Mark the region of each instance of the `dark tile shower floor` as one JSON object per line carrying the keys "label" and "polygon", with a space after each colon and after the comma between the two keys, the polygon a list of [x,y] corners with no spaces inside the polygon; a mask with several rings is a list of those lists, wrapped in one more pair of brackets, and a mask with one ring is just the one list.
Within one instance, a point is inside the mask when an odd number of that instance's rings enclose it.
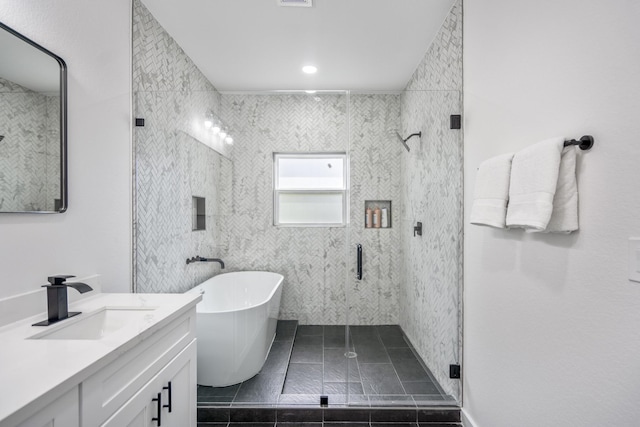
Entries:
{"label": "dark tile shower floor", "polygon": [[[355,353],[354,357],[345,357],[345,326],[299,325],[297,321],[279,321],[275,339],[265,364],[259,374],[240,384],[221,388],[198,386],[198,406],[240,406],[255,405],[264,406],[319,405],[321,395],[329,396],[329,405],[382,406],[418,407],[432,405],[455,404],[454,399],[445,394],[430,372],[416,356],[411,345],[398,325],[368,326],[350,326],[350,350]],[[347,386],[350,394],[347,399]]]}

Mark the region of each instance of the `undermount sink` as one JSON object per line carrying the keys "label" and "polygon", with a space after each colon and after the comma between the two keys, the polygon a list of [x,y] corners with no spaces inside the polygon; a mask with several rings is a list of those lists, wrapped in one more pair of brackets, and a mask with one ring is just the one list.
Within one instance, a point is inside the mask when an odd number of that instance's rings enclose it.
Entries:
{"label": "undermount sink", "polygon": [[30,337],[30,339],[71,340],[99,340],[127,326],[134,326],[151,314],[157,307],[143,307],[121,308],[104,307],[104,308],[88,313],[83,313],[79,316],[62,321],[60,324],[53,326],[51,330],[46,330]]}

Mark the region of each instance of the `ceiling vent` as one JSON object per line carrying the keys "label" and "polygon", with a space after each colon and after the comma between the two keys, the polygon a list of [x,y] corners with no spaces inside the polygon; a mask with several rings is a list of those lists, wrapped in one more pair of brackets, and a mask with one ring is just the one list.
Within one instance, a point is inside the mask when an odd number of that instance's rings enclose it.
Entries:
{"label": "ceiling vent", "polygon": [[277,0],[279,6],[298,7],[312,7],[312,0]]}

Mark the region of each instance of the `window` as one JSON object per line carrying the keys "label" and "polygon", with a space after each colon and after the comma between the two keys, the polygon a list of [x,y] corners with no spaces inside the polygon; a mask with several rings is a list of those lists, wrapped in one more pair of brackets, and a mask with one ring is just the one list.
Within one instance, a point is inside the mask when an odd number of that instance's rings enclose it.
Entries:
{"label": "window", "polygon": [[342,153],[307,154],[287,154],[275,153],[274,158],[274,224],[281,226],[342,226],[346,224],[347,188],[347,175],[346,154]]}

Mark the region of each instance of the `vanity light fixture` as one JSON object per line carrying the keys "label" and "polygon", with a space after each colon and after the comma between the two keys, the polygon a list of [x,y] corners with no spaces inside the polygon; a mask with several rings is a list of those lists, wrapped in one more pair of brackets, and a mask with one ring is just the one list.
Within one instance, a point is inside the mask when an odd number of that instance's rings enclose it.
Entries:
{"label": "vanity light fixture", "polygon": [[225,143],[230,145],[233,144],[233,140],[228,129],[222,120],[214,114],[212,110],[208,110],[204,116],[204,124],[205,128],[211,130],[213,136],[219,137],[219,141],[224,141]]}
{"label": "vanity light fixture", "polygon": [[317,67],[316,67],[312,65],[307,65],[302,67],[302,71],[307,74],[315,74],[317,71]]}
{"label": "vanity light fixture", "polygon": [[314,90],[306,90],[304,91],[308,94],[314,94],[318,91]]}

